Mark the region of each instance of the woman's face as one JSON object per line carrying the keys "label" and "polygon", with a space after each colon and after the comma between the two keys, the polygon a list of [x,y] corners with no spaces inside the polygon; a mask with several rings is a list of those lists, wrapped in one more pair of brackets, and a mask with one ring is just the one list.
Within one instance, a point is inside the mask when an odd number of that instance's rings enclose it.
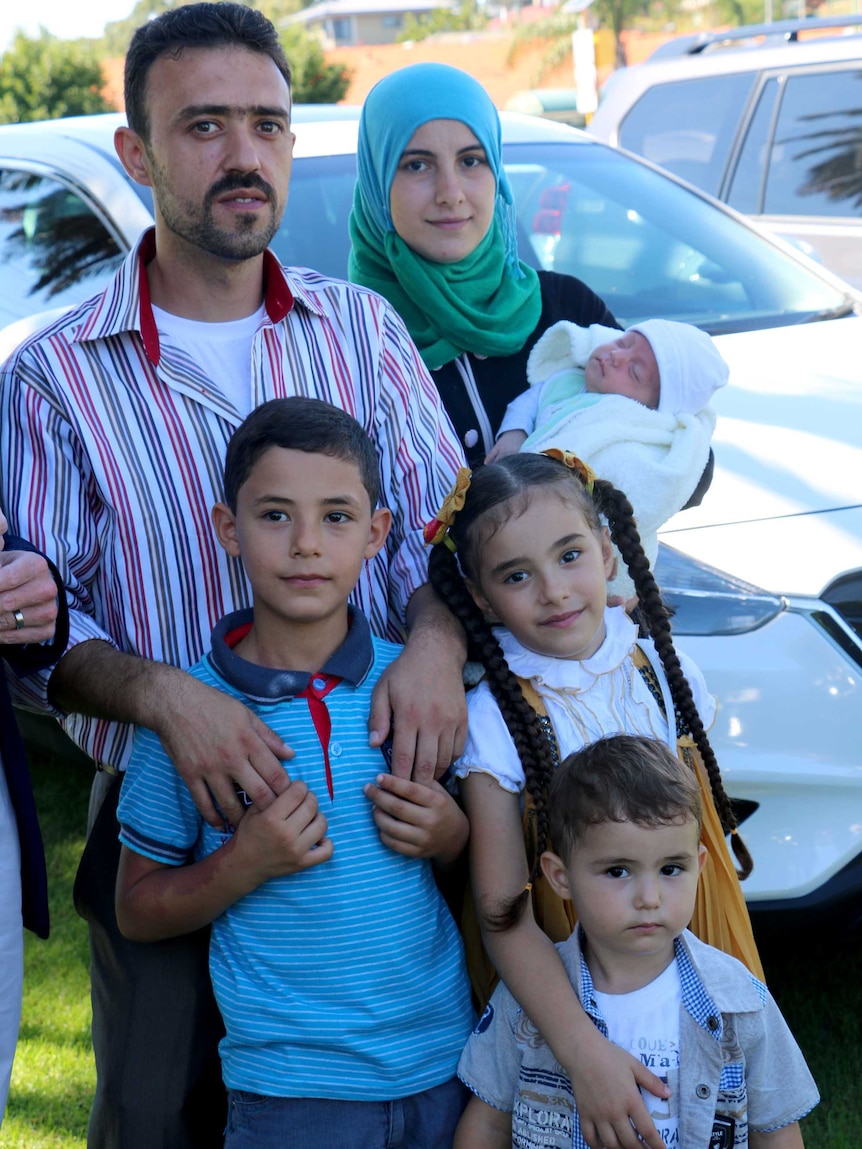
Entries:
{"label": "woman's face", "polygon": [[496,182],[484,150],[471,130],[459,120],[437,119],[425,123],[414,133],[400,159],[390,192],[390,212],[396,233],[418,254],[437,263],[453,263],[471,254],[488,232],[494,213]]}

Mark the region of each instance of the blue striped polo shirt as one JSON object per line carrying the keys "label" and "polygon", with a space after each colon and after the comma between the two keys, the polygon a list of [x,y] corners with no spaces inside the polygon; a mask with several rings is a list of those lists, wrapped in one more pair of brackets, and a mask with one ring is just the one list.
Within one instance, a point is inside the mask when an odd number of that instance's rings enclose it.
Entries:
{"label": "blue striped polo shirt", "polygon": [[[213,650],[190,671],[197,679],[242,701],[296,751],[287,765],[291,778],[304,780],[316,795],[334,845],[333,858],[317,867],[268,881],[238,901],[213,922],[209,969],[227,1032],[219,1048],[226,1086],[273,1096],[387,1101],[419,1092],[451,1079],[472,1025],[472,1011],[460,936],[434,881],[430,862],[402,856],[382,845],[363,786],[388,767],[381,750],[368,747],[367,723],[373,686],[402,648],[372,637],[365,616],[354,611],[347,639],[320,673],[342,679],[324,698],[332,725],[328,745],[332,793],[330,798],[323,750],[305,698],[296,697],[316,676],[262,668],[237,657],[225,642],[226,634],[251,619],[249,610],[225,618],[213,634]],[[155,734],[141,728],[124,782],[118,815],[123,843],[140,854],[173,866],[206,856],[227,842],[233,827],[217,830],[204,822]]]}

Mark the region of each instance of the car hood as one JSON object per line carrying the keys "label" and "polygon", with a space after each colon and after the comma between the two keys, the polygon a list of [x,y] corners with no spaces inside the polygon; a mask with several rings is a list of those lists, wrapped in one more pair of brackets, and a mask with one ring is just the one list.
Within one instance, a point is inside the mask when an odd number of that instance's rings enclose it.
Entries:
{"label": "car hood", "polygon": [[660,534],[664,541],[678,549],[776,593],[818,594],[839,573],[862,567],[862,317],[840,319],[715,337],[716,343],[730,367],[730,383],[713,397],[718,419],[713,444],[716,462],[715,478],[701,506],[674,516]]}

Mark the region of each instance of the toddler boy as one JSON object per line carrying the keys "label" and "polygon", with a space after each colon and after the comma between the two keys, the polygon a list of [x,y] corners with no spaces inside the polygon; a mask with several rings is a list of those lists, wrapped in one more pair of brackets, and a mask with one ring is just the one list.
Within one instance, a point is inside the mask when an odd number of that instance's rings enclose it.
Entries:
{"label": "toddler boy", "polygon": [[[549,795],[551,840],[557,851],[542,855],[542,870],[556,893],[572,902],[580,919],[573,935],[557,948],[583,1006],[601,1032],[666,1079],[673,1093],[666,1102],[645,1093],[645,1101],[668,1149],[697,1146],[712,1149],[803,1149],[798,1121],[820,1100],[817,1089],[798,1048],[767,988],[735,959],[699,941],[687,930],[705,850],[700,843],[700,798],[696,778],[662,742],[637,736],[620,735],[599,741],[570,756],[556,774]],[[584,1146],[569,1078],[528,1018],[501,983],[466,1046],[457,1072],[474,1093],[456,1133],[455,1149],[487,1149]]]}
{"label": "toddler boy", "polygon": [[225,1146],[335,1145],[360,1149],[384,1149],[391,1124],[405,1128],[405,1143],[419,1147],[449,1146],[466,1093],[454,1073],[473,1020],[459,934],[434,882],[430,857],[447,863],[462,851],[468,831],[463,812],[439,784],[420,785],[390,776],[383,752],[368,745],[367,723],[373,686],[401,648],[371,636],[367,621],[347,600],[368,561],[383,547],[392,516],[378,504],[378,461],[373,444],[353,417],[316,399],[294,398],[265,402],[239,428],[229,443],[224,478],[225,500],[212,510],[220,545],[242,560],[252,591],[253,608],[224,618],[213,632],[211,651],[190,671],[200,680],[242,701],[293,749],[282,792],[266,810],[242,794],[245,813],[237,825],[209,826],[153,733],[140,729],[118,809],[123,847],[117,887],[117,917],[124,934],[140,942],[172,937],[211,923],[210,972],[227,1033],[219,1047],[230,1104]]}

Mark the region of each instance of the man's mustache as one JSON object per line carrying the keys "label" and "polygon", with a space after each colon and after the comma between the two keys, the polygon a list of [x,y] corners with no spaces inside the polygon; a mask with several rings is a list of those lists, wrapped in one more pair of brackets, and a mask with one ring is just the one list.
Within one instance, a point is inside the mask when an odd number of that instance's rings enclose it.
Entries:
{"label": "man's mustache", "polygon": [[207,195],[207,200],[211,201],[226,193],[251,189],[257,190],[263,193],[270,202],[276,202],[276,197],[273,187],[261,177],[253,172],[245,175],[231,173],[223,177],[212,186]]}

